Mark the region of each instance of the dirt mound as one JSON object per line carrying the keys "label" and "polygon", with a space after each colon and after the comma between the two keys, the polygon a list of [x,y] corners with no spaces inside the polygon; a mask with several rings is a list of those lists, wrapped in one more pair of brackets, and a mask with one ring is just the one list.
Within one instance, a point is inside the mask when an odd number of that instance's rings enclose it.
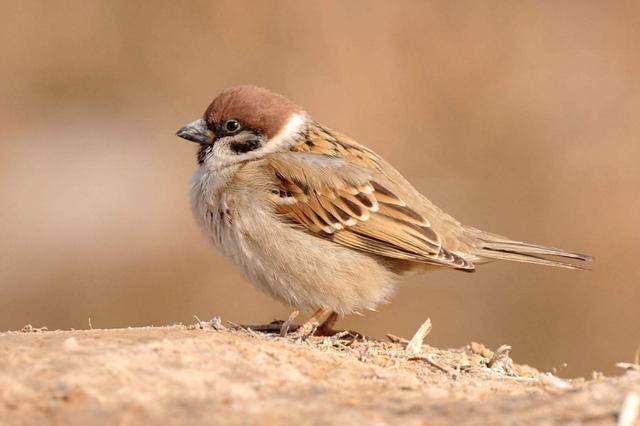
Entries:
{"label": "dirt mound", "polygon": [[505,346],[494,352],[475,342],[461,349],[444,350],[414,343],[407,349],[407,341],[391,336],[391,343],[350,336],[292,338],[236,326],[224,326],[217,320],[189,327],[183,326],[75,331],[38,331],[34,329],[0,334],[0,424],[288,424],[312,423],[316,424],[475,424],[496,423],[529,424],[578,422],[632,425],[637,421],[640,390],[640,374],[637,364],[626,364],[628,370],[622,377],[567,380],[512,362]]}

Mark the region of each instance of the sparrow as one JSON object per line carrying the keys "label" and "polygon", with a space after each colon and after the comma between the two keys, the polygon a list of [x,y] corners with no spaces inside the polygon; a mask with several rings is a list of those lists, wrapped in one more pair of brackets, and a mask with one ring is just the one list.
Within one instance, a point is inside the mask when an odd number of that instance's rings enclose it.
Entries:
{"label": "sparrow", "polygon": [[198,144],[197,167],[192,179],[191,204],[195,219],[210,243],[233,261],[257,288],[298,310],[315,312],[306,324],[318,325],[321,318],[328,315],[318,330],[329,333],[338,316],[371,310],[390,300],[400,278],[416,272],[438,269],[474,272],[477,265],[498,260],[505,260],[583,270],[576,262],[593,260],[587,255],[519,241],[464,225],[432,203],[409,183],[397,170],[372,150],[316,121],[298,105],[286,98],[261,87],[243,85],[225,89],[209,105],[203,116],[180,129],[177,136]]}

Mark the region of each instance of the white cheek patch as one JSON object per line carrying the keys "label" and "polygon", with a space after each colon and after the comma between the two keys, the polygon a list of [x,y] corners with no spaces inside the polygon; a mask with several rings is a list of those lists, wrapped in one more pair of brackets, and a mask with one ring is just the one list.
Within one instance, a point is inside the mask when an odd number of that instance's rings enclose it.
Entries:
{"label": "white cheek patch", "polygon": [[261,147],[257,149],[244,153],[233,152],[230,146],[231,141],[224,138],[219,140],[214,144],[211,155],[209,155],[206,161],[206,167],[213,171],[222,169],[231,165],[260,158],[273,153],[287,151],[298,143],[298,136],[304,131],[307,124],[307,117],[303,114],[294,113],[288,120],[281,130]]}
{"label": "white cheek patch", "polygon": [[231,140],[228,138],[221,138],[220,140],[216,141],[212,148],[212,154],[209,158],[210,162],[209,165],[217,165],[225,163],[233,159],[236,155],[231,152],[230,146]]}
{"label": "white cheek patch", "polygon": [[302,132],[306,123],[305,117],[300,114],[292,114],[291,116],[285,125],[275,136],[270,139],[262,151],[265,153],[272,153],[287,150],[296,144],[297,140],[296,136]]}

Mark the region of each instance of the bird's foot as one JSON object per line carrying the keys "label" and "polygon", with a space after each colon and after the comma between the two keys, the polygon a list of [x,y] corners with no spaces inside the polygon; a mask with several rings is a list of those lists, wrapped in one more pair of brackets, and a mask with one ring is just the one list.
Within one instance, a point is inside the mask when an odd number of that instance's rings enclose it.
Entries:
{"label": "bird's foot", "polygon": [[332,329],[337,319],[337,314],[334,312],[330,312],[328,317],[320,324],[320,319],[327,314],[328,310],[324,308],[320,308],[310,318],[291,333],[289,333],[289,330],[292,326],[292,321],[298,316],[298,311],[294,311],[282,325],[280,332],[281,337],[287,336],[293,339],[305,339],[311,336],[332,336],[338,333],[339,331]]}
{"label": "bird's foot", "polygon": [[283,327],[280,332],[281,337],[287,337],[293,340],[301,339],[305,340],[316,333],[320,326],[319,319],[324,313],[323,311],[319,316],[317,311],[311,318],[296,328],[291,334],[284,330],[288,329],[287,324],[291,318],[291,315],[288,320],[283,323]]}

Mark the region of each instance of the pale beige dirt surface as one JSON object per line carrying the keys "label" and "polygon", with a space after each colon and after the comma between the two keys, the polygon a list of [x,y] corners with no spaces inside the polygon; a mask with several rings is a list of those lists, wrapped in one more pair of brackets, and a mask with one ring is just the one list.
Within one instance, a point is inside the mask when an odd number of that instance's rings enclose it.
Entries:
{"label": "pale beige dirt surface", "polygon": [[70,424],[74,425],[203,424],[616,424],[621,412],[633,416],[634,394],[640,394],[640,373],[633,364],[622,377],[565,381],[526,366],[515,365],[506,354],[496,356],[482,345],[473,344],[461,349],[442,350],[424,345],[418,355],[408,356],[403,340],[395,343],[348,338],[344,339],[313,337],[304,340],[222,326],[219,321],[191,326],[79,331],[9,332],[0,334],[0,425]]}

